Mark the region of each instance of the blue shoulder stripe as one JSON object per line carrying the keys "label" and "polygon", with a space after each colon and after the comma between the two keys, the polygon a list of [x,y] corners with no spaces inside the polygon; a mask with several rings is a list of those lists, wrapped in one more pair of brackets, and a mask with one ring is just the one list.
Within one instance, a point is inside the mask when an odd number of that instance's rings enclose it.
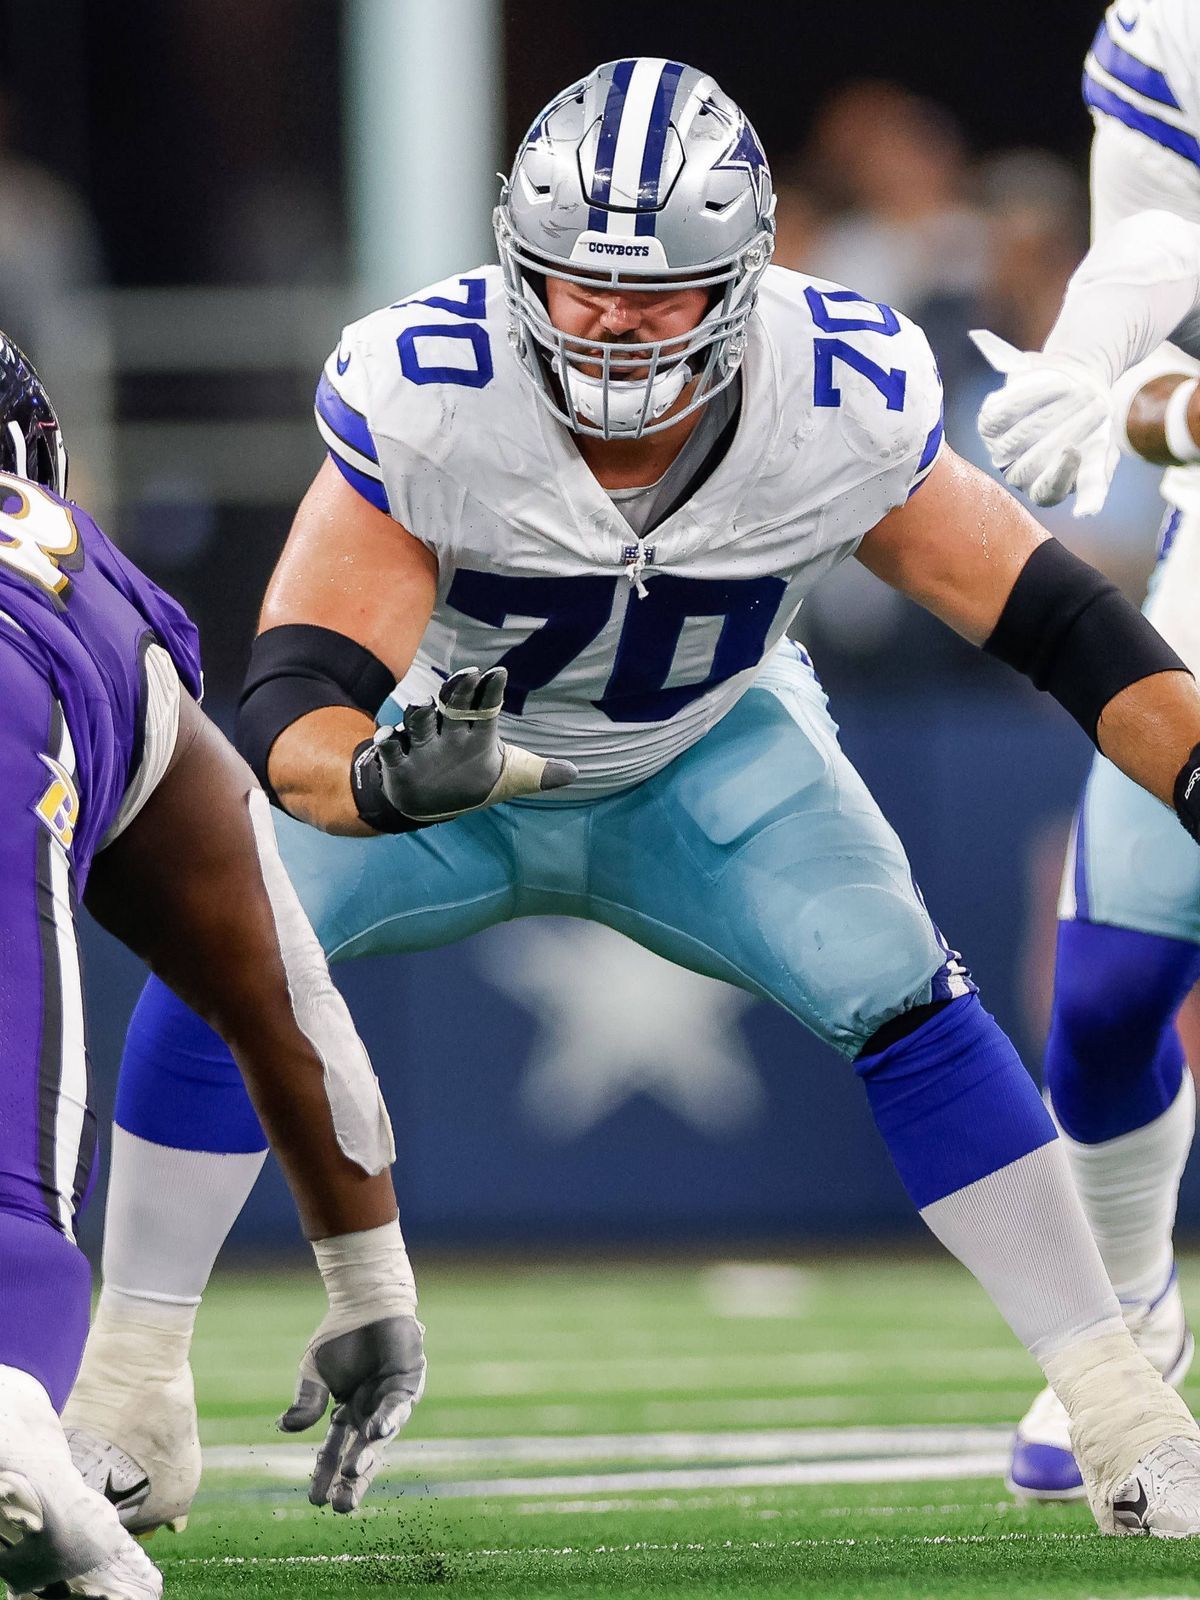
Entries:
{"label": "blue shoulder stripe", "polygon": [[906,499],[911,499],[912,495],[922,486],[931,472],[943,442],[944,434],[944,413],[942,411],[930,432],[923,448],[913,480],[909,488]]}
{"label": "blue shoulder stripe", "polygon": [[322,372],[316,391],[315,404],[317,412],[336,436],[360,455],[377,464],[378,459],[373,439],[366,418],[347,403],[333,386],[326,373]]}
{"label": "blue shoulder stripe", "polygon": [[390,507],[383,483],[360,472],[334,451],[329,450],[330,458],[346,480],[353,488],[375,507],[386,514],[390,514]]}
{"label": "blue shoulder stripe", "polygon": [[930,432],[926,441],[918,466],[917,471],[923,471],[931,465],[941,446],[944,433],[944,414],[939,414],[939,418]]}
{"label": "blue shoulder stripe", "polygon": [[1115,119],[1200,167],[1200,139],[1133,106],[1099,83],[1085,72],[1083,83],[1083,99],[1088,106]]}
{"label": "blue shoulder stripe", "polygon": [[1108,31],[1106,26],[1102,23],[1092,44],[1092,52],[1099,65],[1115,79],[1146,97],[1177,111],[1181,108],[1164,74],[1146,64],[1123,47]]}

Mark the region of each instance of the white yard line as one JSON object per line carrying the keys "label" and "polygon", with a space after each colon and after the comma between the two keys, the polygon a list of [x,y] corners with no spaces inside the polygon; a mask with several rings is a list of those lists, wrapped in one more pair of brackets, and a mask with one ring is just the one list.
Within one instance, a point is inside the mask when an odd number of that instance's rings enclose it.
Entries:
{"label": "white yard line", "polygon": [[618,1471],[575,1476],[500,1478],[421,1484],[421,1491],[437,1498],[500,1498],[671,1490],[795,1486],[972,1479],[1003,1476],[1010,1455],[1006,1450],[968,1455],[870,1458],[852,1461],[801,1462],[722,1468],[685,1468],[663,1471]]}
{"label": "white yard line", "polygon": [[[423,1494],[447,1498],[521,1498],[857,1483],[972,1479],[1002,1475],[1007,1464],[1010,1429],[1006,1427],[920,1427],[823,1429],[709,1434],[689,1433],[598,1435],[575,1438],[533,1436],[470,1440],[415,1440],[403,1443],[380,1476]],[[266,1476],[278,1481],[303,1482],[311,1471],[315,1450],[307,1444],[275,1444],[262,1447],[214,1447],[205,1451],[205,1469]],[[574,1474],[444,1478],[441,1474],[513,1464],[555,1466],[653,1461],[657,1466]]]}
{"label": "white yard line", "polygon": [[[511,1463],[553,1465],[640,1461],[661,1463],[746,1462],[812,1463],[900,1457],[994,1455],[1006,1448],[1012,1431],[1008,1426],[911,1426],[705,1432],[619,1433],[575,1436],[543,1435],[490,1438],[404,1439],[395,1445],[386,1472],[393,1476]],[[204,1451],[205,1470],[264,1474],[297,1481],[309,1476],[316,1447],[310,1443],[272,1443],[261,1446],[213,1446]]]}
{"label": "white yard line", "polygon": [[[393,1475],[510,1463],[553,1465],[637,1461],[690,1463],[729,1461],[821,1461],[930,1455],[994,1453],[1006,1447],[1012,1431],[1008,1426],[914,1426],[705,1432],[618,1433],[576,1436],[546,1435],[487,1438],[453,1438],[403,1439],[393,1447],[390,1469]],[[262,1446],[215,1446],[204,1450],[205,1469],[269,1474],[287,1478],[308,1477],[316,1447],[306,1443],[273,1443]]]}

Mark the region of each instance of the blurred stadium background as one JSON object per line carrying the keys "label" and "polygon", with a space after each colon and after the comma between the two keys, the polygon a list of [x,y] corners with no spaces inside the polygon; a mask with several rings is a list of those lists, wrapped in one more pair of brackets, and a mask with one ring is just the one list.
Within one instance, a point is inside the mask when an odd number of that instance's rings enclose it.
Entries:
{"label": "blurred stadium background", "polygon": [[[913,315],[930,331],[947,381],[950,441],[978,460],[973,414],[990,380],[965,335],[985,323],[1022,347],[1039,344],[1086,238],[1087,119],[1076,93],[1080,63],[1101,11],[1099,0],[1011,0],[1000,12],[946,4],[793,6],[708,0],[252,0],[0,0],[0,324],[32,353],[60,405],[73,453],[73,490],[141,564],[185,601],[203,630],[210,709],[228,725],[260,596],[296,504],[322,455],[309,404],[320,365],[349,318],[492,254],[489,223],[498,170],[548,95],[602,59],[664,53],[711,69],[757,123],[780,184],[778,260],[842,280]],[[856,1079],[786,1018],[736,992],[685,975],[588,925],[523,923],[478,938],[451,960],[457,1001],[447,1002],[443,956],[361,963],[339,974],[376,1061],[397,1124],[401,1202],[413,1250],[717,1244],[724,1251],[828,1240],[875,1241],[920,1231],[869,1121]],[[1089,750],[1066,715],[849,564],[806,609],[801,621],[853,756],[905,840],[934,915],[1037,1070],[1051,978],[1054,897],[1066,826]],[[1155,472],[1126,466],[1103,519],[1085,526],[1057,516],[1054,530],[1138,595],[1155,553]],[[136,964],[92,928],[87,943],[93,1063],[103,1109],[109,1109],[125,1022],[141,979]],[[242,1251],[295,1249],[300,1238],[282,1182],[269,1170],[235,1236]],[[1200,1180],[1184,1188],[1185,1222],[1200,1223]],[[96,1244],[102,1207],[94,1203],[84,1237]]]}

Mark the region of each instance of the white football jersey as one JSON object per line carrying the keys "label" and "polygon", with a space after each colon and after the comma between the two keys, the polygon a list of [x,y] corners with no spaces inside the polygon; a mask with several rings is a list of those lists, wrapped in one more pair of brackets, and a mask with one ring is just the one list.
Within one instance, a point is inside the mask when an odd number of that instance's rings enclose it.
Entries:
{"label": "white football jersey", "polygon": [[1092,209],[1094,234],[1099,237],[1126,216],[1147,209],[1168,209],[1200,223],[1200,9],[1195,0],[1117,0],[1108,7],[1085,63],[1083,93],[1097,129],[1092,161]]}
{"label": "white football jersey", "polygon": [[903,503],[933,467],[942,439],[940,379],[924,334],[900,315],[832,284],[771,267],[749,326],[740,417],[726,455],[688,501],[640,540],[587,468],[568,430],[548,413],[510,347],[499,268],[482,266],[350,325],[326,366],[317,393],[317,421],[338,467],[355,487],[427,545],[438,564],[437,607],[398,697],[402,702],[426,698],[444,676],[462,667],[504,664],[509,674],[501,737],[578,765],[581,776],[563,800],[617,790],[653,775],[694,742],[734,705],[785,635],[805,595],[888,511]]}
{"label": "white football jersey", "polygon": [[[1117,0],[1108,7],[1085,63],[1083,92],[1095,125],[1091,164],[1092,232],[1099,239],[1121,220],[1145,210],[1166,210],[1200,224],[1200,0]],[[1199,371],[1200,343],[1189,331],[1175,334],[1184,357],[1167,344],[1144,365],[1147,382],[1156,372]],[[1200,512],[1200,467],[1168,468],[1161,483],[1165,500],[1195,515]],[[1200,636],[1187,639],[1189,661],[1200,653]]]}

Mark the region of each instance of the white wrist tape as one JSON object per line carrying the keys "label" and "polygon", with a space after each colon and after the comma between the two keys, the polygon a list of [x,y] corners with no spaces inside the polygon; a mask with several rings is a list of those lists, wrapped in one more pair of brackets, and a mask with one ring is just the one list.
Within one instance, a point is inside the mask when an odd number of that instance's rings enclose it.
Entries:
{"label": "white wrist tape", "polygon": [[313,1241],[313,1249],[329,1298],[329,1313],[321,1327],[324,1335],[393,1316],[415,1314],[417,1302],[416,1285],[398,1219],[379,1228]]}
{"label": "white wrist tape", "polygon": [[1200,441],[1196,440],[1189,425],[1187,415],[1190,402],[1200,385],[1200,379],[1191,379],[1178,385],[1172,393],[1167,403],[1164,414],[1164,431],[1167,448],[1176,461],[1186,463],[1200,461]]}

